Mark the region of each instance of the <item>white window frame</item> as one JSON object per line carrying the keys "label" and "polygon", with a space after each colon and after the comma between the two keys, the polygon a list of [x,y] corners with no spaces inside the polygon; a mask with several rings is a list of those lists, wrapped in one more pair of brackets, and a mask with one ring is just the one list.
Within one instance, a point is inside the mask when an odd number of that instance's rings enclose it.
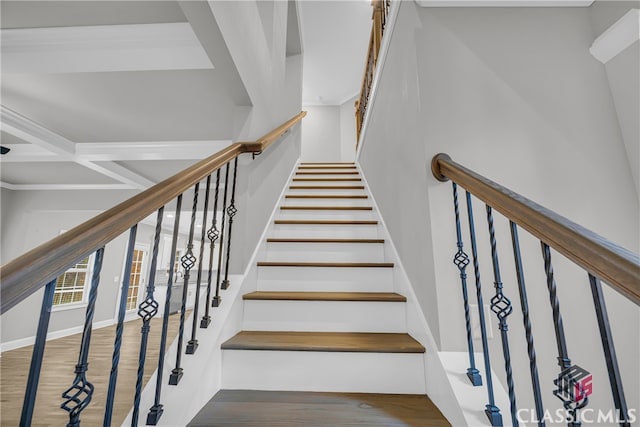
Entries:
{"label": "white window frame", "polygon": [[[67,273],[81,272],[85,272],[85,281],[82,290],[82,301],[59,304],[52,304],[52,311],[61,311],[86,307],[88,303],[88,295],[94,266],[95,256],[95,252],[88,256],[87,268],[76,268],[77,263],[72,267],[68,269],[57,277],[56,281]],[[73,290],[63,291],[54,290],[54,303],[56,294],[76,292],[79,290],[75,288]]]}

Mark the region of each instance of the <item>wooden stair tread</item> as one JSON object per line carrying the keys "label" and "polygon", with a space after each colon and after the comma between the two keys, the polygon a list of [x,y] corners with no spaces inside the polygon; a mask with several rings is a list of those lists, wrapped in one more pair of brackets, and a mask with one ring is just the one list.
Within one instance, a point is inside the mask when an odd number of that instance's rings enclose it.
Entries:
{"label": "wooden stair tread", "polygon": [[380,244],[384,243],[384,239],[358,239],[336,238],[268,238],[267,241],[269,243],[364,243],[369,244],[371,243]]}
{"label": "wooden stair tread", "polygon": [[347,199],[367,199],[369,195],[285,195],[285,198],[297,198],[304,199],[315,198],[319,198],[326,199],[324,198]]}
{"label": "wooden stair tread", "polygon": [[395,264],[386,262],[373,262],[375,263],[367,262],[296,262],[274,261],[261,261],[257,262],[257,266],[266,267],[329,267],[352,268],[393,268]]}
{"label": "wooden stair tread", "polygon": [[359,189],[364,190],[365,186],[311,186],[307,185],[303,186],[297,185],[293,185],[288,188],[291,189],[302,190],[304,189],[313,190],[317,190],[340,189]]}
{"label": "wooden stair tread", "polygon": [[301,162],[300,165],[351,165],[355,164],[355,162]]}
{"label": "wooden stair tread", "polygon": [[388,292],[313,292],[279,291],[258,291],[243,295],[243,300],[270,300],[303,301],[347,301],[370,302],[406,302],[406,297],[396,293]]}
{"label": "wooden stair tread", "polygon": [[425,427],[443,427],[451,425],[426,395],[313,392],[287,391],[227,390],[220,390],[199,412],[187,426],[192,427],[208,427],[212,426],[225,427],[236,426],[253,427],[291,427],[295,426],[316,427],[339,426],[396,427],[416,426]]}
{"label": "wooden stair tread", "polygon": [[226,350],[261,350],[284,351],[352,352],[403,353],[424,353],[425,349],[422,345],[406,333],[375,333],[329,332],[246,331],[242,331],[221,345],[221,349]]}
{"label": "wooden stair tread", "polygon": [[372,211],[373,208],[369,206],[281,206],[280,209],[283,210],[351,210]]}
{"label": "wooden stair tread", "polygon": [[281,225],[285,224],[286,225],[377,225],[379,221],[373,220],[275,220],[274,223]]}
{"label": "wooden stair tread", "polygon": [[333,181],[337,182],[350,181],[362,181],[362,178],[293,178],[293,181],[300,182],[307,182],[328,181]]}
{"label": "wooden stair tread", "polygon": [[331,172],[325,171],[315,172],[305,171],[303,172],[296,172],[296,175],[356,175],[360,173],[357,171],[341,171]]}
{"label": "wooden stair tread", "polygon": [[334,166],[328,165],[320,165],[316,166],[310,165],[302,165],[298,167],[298,170],[317,169],[354,169],[358,168],[354,165],[338,165]]}

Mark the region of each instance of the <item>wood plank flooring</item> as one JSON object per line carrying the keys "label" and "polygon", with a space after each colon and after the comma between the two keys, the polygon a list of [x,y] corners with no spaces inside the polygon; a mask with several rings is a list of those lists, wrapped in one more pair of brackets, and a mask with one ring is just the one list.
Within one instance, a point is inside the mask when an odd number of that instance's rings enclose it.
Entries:
{"label": "wood plank flooring", "polygon": [[277,392],[269,391],[221,390],[187,426],[194,427],[221,427],[232,426],[255,427],[382,427],[441,427],[450,425],[434,404],[424,395],[403,395],[347,393]]}
{"label": "wood plank flooring", "polygon": [[[68,421],[68,413],[59,407],[62,402],[61,393],[72,384],[81,337],[81,333],[49,341],[46,344],[43,364],[32,426],[64,426]],[[82,426],[101,426],[104,415],[104,409],[111,366],[115,330],[115,326],[97,329],[92,332],[87,379],[96,387],[91,402],[81,415]],[[1,426],[18,426],[33,347],[29,346],[18,349],[4,352],[0,360],[1,388],[0,416]],[[137,371],[141,321],[133,320],[125,323],[112,425],[120,425],[132,407]],[[151,324],[144,377],[145,385],[157,366],[158,351],[162,324],[160,319],[153,319]],[[167,344],[167,348],[176,336],[179,324],[179,314],[170,315]],[[145,420],[149,408],[141,408],[141,419]],[[168,360],[175,359],[175,354],[167,354]],[[170,387],[165,380],[163,387]]]}

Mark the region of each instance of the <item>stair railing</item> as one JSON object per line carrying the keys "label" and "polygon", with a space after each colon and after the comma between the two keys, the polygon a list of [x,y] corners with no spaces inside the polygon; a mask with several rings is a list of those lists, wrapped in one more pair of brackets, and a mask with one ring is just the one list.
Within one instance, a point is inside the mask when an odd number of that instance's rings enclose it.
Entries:
{"label": "stair railing", "polygon": [[373,7],[372,18],[372,25],[364,74],[359,98],[355,101],[356,131],[356,145],[358,143],[368,104],[371,92],[384,30],[385,30],[391,4],[391,0],[372,0],[371,3]]}
{"label": "stair railing", "polygon": [[551,256],[551,248],[563,255],[586,272],[585,283],[589,282],[614,404],[620,426],[629,426],[637,415],[627,405],[601,284],[602,280],[634,303],[640,306],[640,258],[631,252],[516,193],[456,163],[448,155],[440,153],[432,158],[431,169],[436,179],[443,182],[451,180],[452,184],[457,251],[452,259],[459,271],[464,307],[469,366],[466,374],[473,386],[482,386],[482,376],[475,363],[466,275],[466,268],[470,261],[463,245],[460,210],[458,200],[458,188],[464,189],[474,274],[487,396],[485,412],[492,426],[503,426],[502,416],[495,402],[491,373],[491,358],[487,342],[487,323],[484,315],[472,196],[485,203],[495,293],[490,302],[491,311],[497,316],[499,326],[510,406],[511,425],[519,425],[518,412],[511,361],[507,320],[513,309],[510,299],[504,293],[497,247],[493,211],[499,212],[509,220],[517,283],[525,333],[537,424],[543,427],[547,421],[541,394],[540,383],[518,233],[518,227],[523,228],[540,241],[547,285],[551,306],[560,369],[553,394],[561,400],[567,414],[568,427],[581,426],[579,411],[587,405],[592,390],[590,373],[570,361]]}
{"label": "stair railing", "polygon": [[[32,423],[50,316],[58,277],[79,261],[95,253],[84,324],[75,376],[69,388],[62,393],[61,409],[68,411],[69,421],[68,426],[79,426],[81,413],[90,404],[94,391],[88,368],[88,359],[93,320],[105,245],[123,233],[130,231],[117,318],[116,330],[103,425],[111,426],[117,381],[128,292],[138,223],[151,214],[157,213],[149,278],[143,300],[136,309],[142,323],[136,386],[133,407],[132,425],[138,425],[150,322],[158,312],[159,305],[154,296],[159,244],[166,204],[176,201],[172,238],[171,254],[176,254],[183,194],[193,188],[193,195],[188,242],[185,254],[179,260],[184,270],[176,366],[168,379],[169,385],[178,385],[183,374],[181,361],[188,286],[192,269],[197,266],[196,301],[194,306],[192,335],[186,347],[186,354],[194,354],[197,348],[197,326],[202,269],[202,260],[206,237],[209,241],[211,256],[218,243],[219,256],[216,283],[212,284],[211,263],[206,284],[206,309],[199,328],[207,328],[210,323],[209,303],[215,308],[221,304],[220,290],[229,287],[228,273],[231,250],[233,216],[238,212],[235,204],[238,157],[244,153],[260,154],[285,134],[307,114],[303,111],[254,142],[235,143],[141,193],[104,212],[0,267],[1,289],[2,295],[1,310],[3,314],[43,287],[45,288],[23,404],[20,426],[28,426]],[[175,262],[170,262],[157,367],[158,371],[154,404],[147,415],[146,425],[156,425],[163,412],[161,400],[162,374],[164,364],[172,286],[177,275]],[[199,202],[200,183],[205,180],[201,243],[198,257],[193,252],[194,229]],[[210,179],[215,172],[216,176],[211,227],[205,232],[212,188]],[[220,171],[224,166],[225,174],[223,201],[219,201]],[[216,213],[219,204],[223,205],[222,218],[218,220]],[[233,170],[232,183],[228,180],[231,166]],[[215,297],[211,298],[212,286],[215,286]],[[228,230],[225,234],[217,229],[225,230],[225,222]]]}

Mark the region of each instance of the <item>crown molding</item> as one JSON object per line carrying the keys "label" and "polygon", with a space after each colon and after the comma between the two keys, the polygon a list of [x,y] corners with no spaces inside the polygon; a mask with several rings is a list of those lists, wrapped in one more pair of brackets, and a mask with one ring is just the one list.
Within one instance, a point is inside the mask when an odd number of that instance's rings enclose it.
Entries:
{"label": "crown molding", "polygon": [[634,43],[640,39],[640,9],[631,9],[617,21],[613,24],[596,39],[589,50],[592,55],[599,61],[605,64]]}

